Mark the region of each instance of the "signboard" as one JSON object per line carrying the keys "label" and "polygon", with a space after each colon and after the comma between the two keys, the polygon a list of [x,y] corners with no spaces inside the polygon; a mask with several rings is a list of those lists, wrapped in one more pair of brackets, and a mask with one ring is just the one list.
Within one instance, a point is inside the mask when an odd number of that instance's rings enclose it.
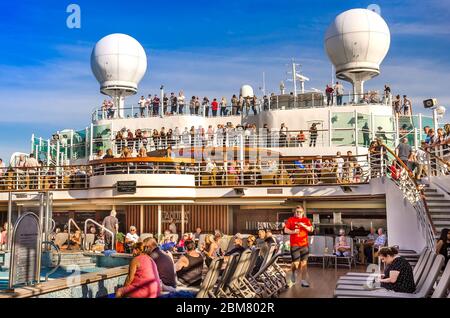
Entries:
{"label": "signboard", "polygon": [[[173,219],[175,223],[181,223],[182,216],[181,218],[182,211],[162,211],[162,223],[170,223],[170,220]],[[190,212],[185,210],[184,213],[184,223],[187,224],[189,223],[190,216]]]}
{"label": "signboard", "polygon": [[117,181],[116,186],[117,191],[118,193],[122,193],[135,194],[136,192],[137,181]]}
{"label": "signboard", "polygon": [[267,189],[267,194],[283,194],[283,189],[281,188],[271,188]]}
{"label": "signboard", "polygon": [[37,283],[40,276],[40,267],[41,243],[39,219],[34,213],[27,212],[18,219],[14,227],[12,234],[12,245],[9,281],[9,288],[12,289],[16,286],[33,283]]}

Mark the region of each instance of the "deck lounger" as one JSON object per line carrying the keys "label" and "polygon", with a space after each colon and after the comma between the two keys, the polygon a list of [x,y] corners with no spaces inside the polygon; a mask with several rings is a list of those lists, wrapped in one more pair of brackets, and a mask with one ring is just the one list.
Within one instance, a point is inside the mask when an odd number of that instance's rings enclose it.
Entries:
{"label": "deck lounger", "polygon": [[227,252],[228,248],[229,245],[231,240],[232,236],[226,235],[221,238],[220,237],[219,243],[219,247],[224,253]]}
{"label": "deck lounger", "polygon": [[446,266],[442,275],[431,297],[432,298],[443,298],[446,296],[447,292],[450,298],[450,293],[448,293],[448,291],[450,288],[450,261],[449,261]]}
{"label": "deck lounger", "polygon": [[[351,276],[346,275],[340,277],[336,284],[337,289],[350,289],[347,287],[342,287],[342,285],[346,285],[361,286],[368,282],[368,280],[372,279],[377,276],[377,273],[359,273],[365,275]],[[430,257],[434,253],[427,249],[424,250],[417,263],[418,264],[413,270],[414,282],[417,286],[427,263]]]}
{"label": "deck lounger", "polygon": [[272,282],[268,281],[264,283],[261,280],[261,276],[266,269],[270,266],[268,265],[270,261],[275,253],[276,248],[276,244],[272,244],[263,256],[263,260],[257,273],[253,275],[250,274],[245,281],[249,284],[249,287],[252,291],[257,292],[260,297],[262,297],[270,292],[268,285],[272,286]]}
{"label": "deck lounger", "polygon": [[[416,275],[416,271],[423,270],[423,267],[430,254],[427,254],[428,249],[426,247],[420,254],[420,256],[417,263],[413,270],[414,275]],[[346,278],[352,279],[355,277],[366,277],[371,275],[374,273],[368,272],[363,273],[355,272],[348,272],[350,273],[346,273],[343,277],[342,275],[341,278],[348,279]]]}
{"label": "deck lounger", "polygon": [[[348,266],[351,270],[352,264],[354,262],[356,267],[356,261],[354,255],[354,246],[353,239],[350,237],[346,237],[346,244],[351,247],[350,252],[350,256],[338,256],[332,259],[335,261],[335,266],[342,265]],[[338,260],[345,260],[349,263],[347,264],[339,264]],[[340,237],[336,237],[335,240],[335,246],[338,242]]]}
{"label": "deck lounger", "polygon": [[90,250],[93,245],[94,245],[95,241],[95,234],[89,233],[88,232],[85,236],[84,241],[84,249],[89,250]]}
{"label": "deck lounger", "polygon": [[200,289],[196,296],[196,298],[206,298],[210,297],[210,293],[213,291],[214,287],[218,280],[223,262],[223,258],[214,258],[211,263],[207,273],[200,287]]}
{"label": "deck lounger", "polygon": [[[372,278],[372,282],[376,276],[376,274],[372,274],[371,278],[365,277],[360,277],[350,278],[344,277],[340,278],[336,284],[336,289],[355,290],[365,290],[363,286],[367,284]],[[428,250],[423,254],[425,255],[419,269],[418,267],[417,270],[413,270],[414,279],[414,283],[418,286],[423,281],[424,277],[423,275],[428,272],[433,262],[436,254]]]}
{"label": "deck lounger", "polygon": [[247,273],[248,267],[251,260],[252,251],[248,249],[241,253],[238,263],[235,270],[230,279],[228,283],[229,295],[231,297],[242,297],[253,296],[253,294],[248,294],[244,292],[245,290],[240,290],[240,283]]}
{"label": "deck lounger", "polygon": [[214,298],[225,298],[228,296],[227,291],[227,287],[229,283],[231,277],[235,270],[240,257],[239,253],[235,253],[230,256],[226,265],[226,267],[222,274],[222,275],[215,291],[210,293],[210,296]]}
{"label": "deck lounger", "polygon": [[[309,248],[308,263],[311,264],[321,264],[325,269],[325,256],[326,240],[325,236],[315,235],[313,236],[309,236],[308,238]],[[318,261],[314,261],[315,259],[320,260]]]}
{"label": "deck lounger", "polygon": [[423,277],[419,283],[416,289],[416,293],[400,293],[387,290],[383,288],[371,291],[342,290],[335,290],[334,297],[348,296],[352,297],[377,298],[424,298],[428,296],[433,287],[433,286],[437,279],[441,268],[444,262],[444,256],[440,255],[436,255],[433,259],[432,265]]}
{"label": "deck lounger", "polygon": [[268,262],[266,262],[256,274],[252,276],[251,282],[254,284],[256,283],[264,289],[264,295],[260,295],[260,297],[270,297],[278,293],[287,286],[285,275],[279,275],[277,270],[274,270],[274,266],[279,257],[282,255],[282,251],[278,251]]}

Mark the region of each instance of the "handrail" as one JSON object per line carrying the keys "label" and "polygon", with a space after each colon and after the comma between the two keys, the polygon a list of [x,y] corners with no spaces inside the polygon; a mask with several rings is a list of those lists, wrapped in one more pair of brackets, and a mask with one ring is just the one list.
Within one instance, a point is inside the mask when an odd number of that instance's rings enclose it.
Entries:
{"label": "handrail", "polygon": [[[296,96],[288,94],[274,95],[265,95],[257,99],[255,104],[246,100],[235,104],[227,102],[224,106],[219,103],[217,110],[217,117],[240,116],[242,115],[235,112],[251,114],[255,109],[257,113],[280,109],[286,107],[290,109],[353,105],[383,105],[388,106],[392,101],[392,94],[386,95],[382,91],[374,90],[361,93],[362,94],[346,93],[338,96],[335,92],[327,96],[326,92],[322,91],[306,92]],[[148,104],[141,108],[139,104],[133,104],[122,107],[95,107],[92,112],[92,117],[93,121],[101,119],[111,119],[120,118],[119,113],[131,110],[133,114],[127,114],[131,119],[136,115],[140,118],[142,113],[147,115],[143,117],[150,117],[165,116],[164,109],[172,115],[203,116],[212,114],[212,108],[211,103],[203,104],[203,100],[199,100],[200,105],[192,107],[190,99],[185,99],[184,104],[171,104],[170,100],[164,102],[161,98],[155,105],[152,100]],[[226,109],[227,113],[223,115],[220,109]],[[172,114],[172,110],[176,111]]]}
{"label": "handrail", "polygon": [[[85,220],[84,233],[86,235],[88,230],[87,227],[87,226],[89,222],[94,224],[96,225],[105,231],[111,234],[112,238],[112,250],[115,250],[115,234],[110,230],[106,228],[106,227],[92,219],[91,220],[90,218]],[[86,248],[86,246],[83,247]]]}
{"label": "handrail", "polygon": [[429,155],[430,155],[434,158],[436,159],[442,164],[449,167],[450,169],[450,162],[447,162],[443,160],[443,159],[431,152],[426,149],[420,148],[420,149],[424,151]]}
{"label": "handrail", "polygon": [[45,281],[48,281],[49,276],[55,272],[56,272],[59,267],[60,267],[61,259],[61,253],[59,248],[54,242],[50,241],[43,241],[42,244],[51,245],[49,246],[54,247],[57,252],[58,258],[57,264],[56,265],[51,271],[47,272],[45,277]]}
{"label": "handrail", "polygon": [[[426,218],[428,221],[424,226],[428,225],[431,232],[431,237],[428,237],[428,244],[430,248],[434,247],[435,242],[434,239],[434,235],[437,233],[428,208],[423,190],[423,187],[419,186],[411,170],[407,166],[389,147],[382,143],[381,147],[383,148],[394,157],[399,165],[407,172],[409,177],[409,181],[413,183],[415,187],[415,189],[419,195],[418,199],[422,203]],[[420,206],[412,202],[411,203],[420,214]],[[383,156],[382,159],[383,161]]]}
{"label": "handrail", "polygon": [[53,233],[55,230],[56,226],[56,222],[52,217],[50,220],[52,224],[52,229],[51,227],[50,233]]}
{"label": "handrail", "polygon": [[[69,218],[68,221],[68,232],[69,236],[68,243],[68,247],[66,248],[70,249],[70,242],[71,228],[71,224],[72,222],[79,231],[80,231],[80,236],[82,232],[79,226],[78,226],[73,218]],[[83,237],[81,236],[80,238],[82,242],[81,241],[81,246],[83,246]]]}

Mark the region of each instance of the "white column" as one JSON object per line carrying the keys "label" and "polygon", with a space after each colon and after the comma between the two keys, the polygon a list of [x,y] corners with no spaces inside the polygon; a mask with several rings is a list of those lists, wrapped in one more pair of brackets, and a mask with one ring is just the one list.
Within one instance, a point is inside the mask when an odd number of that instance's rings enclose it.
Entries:
{"label": "white column", "polygon": [[371,133],[371,140],[374,140],[375,138],[375,128],[374,130],[375,122],[375,117],[373,113],[373,112],[370,113],[371,119],[371,123],[370,127]]}
{"label": "white column", "polygon": [[328,109],[328,131],[329,129],[328,138],[328,146],[331,147],[332,145],[332,119],[331,121],[332,114],[331,109]]}
{"label": "white column", "polygon": [[88,155],[89,160],[91,160],[93,155],[93,125],[91,122],[90,129],[90,144],[89,157]]}
{"label": "white column", "polygon": [[355,123],[354,125],[355,139],[355,155],[358,155],[358,113],[356,109],[354,112]]}
{"label": "white column", "polygon": [[161,205],[158,205],[158,222],[157,231],[158,241],[162,233],[162,209]]}
{"label": "white column", "polygon": [[437,129],[439,128],[438,121],[438,116],[436,108],[434,109],[433,110],[433,128],[436,134],[437,134]]}
{"label": "white column", "polygon": [[34,135],[35,137],[34,132],[31,137],[31,149],[30,153],[32,153],[34,150]]}
{"label": "white column", "polygon": [[[86,127],[85,130],[85,157],[89,157],[88,150],[88,141],[87,139],[89,131],[88,127]],[[89,161],[89,158],[88,159]]]}
{"label": "white column", "polygon": [[144,205],[141,204],[140,207],[140,222],[139,229],[141,234],[144,233]]}
{"label": "white column", "polygon": [[51,140],[47,139],[47,166],[51,165],[50,164],[50,154],[51,156],[50,147],[50,141]]}
{"label": "white column", "polygon": [[394,118],[394,124],[395,134],[394,147],[398,147],[397,146],[400,142],[399,140],[400,136],[399,131],[399,117],[397,114]]}
{"label": "white column", "polygon": [[422,141],[423,123],[422,119],[422,115],[420,112],[419,114],[419,143],[423,142]]}
{"label": "white column", "polygon": [[185,232],[185,213],[184,204],[182,204],[181,207],[181,234],[182,236]]}

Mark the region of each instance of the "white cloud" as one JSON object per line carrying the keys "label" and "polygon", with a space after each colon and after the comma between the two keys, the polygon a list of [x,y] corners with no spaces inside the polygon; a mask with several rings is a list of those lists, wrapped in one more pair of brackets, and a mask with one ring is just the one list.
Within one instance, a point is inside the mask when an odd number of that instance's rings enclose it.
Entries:
{"label": "white cloud", "polygon": [[390,30],[393,35],[400,35],[423,36],[430,37],[437,36],[446,36],[450,34],[450,25],[442,23],[438,24],[425,23],[421,22],[417,22],[413,23],[392,23],[390,26]]}

